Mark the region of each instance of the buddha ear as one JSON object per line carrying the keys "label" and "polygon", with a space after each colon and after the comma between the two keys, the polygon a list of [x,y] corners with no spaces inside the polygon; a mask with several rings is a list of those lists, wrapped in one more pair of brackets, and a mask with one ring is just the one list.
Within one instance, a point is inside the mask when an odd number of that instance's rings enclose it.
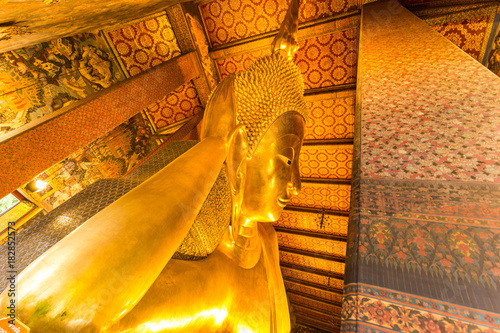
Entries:
{"label": "buddha ear", "polygon": [[227,157],[226,161],[228,173],[228,178],[232,189],[233,195],[237,195],[240,192],[245,180],[247,155],[248,151],[248,138],[244,126],[239,125],[229,134],[227,142]]}

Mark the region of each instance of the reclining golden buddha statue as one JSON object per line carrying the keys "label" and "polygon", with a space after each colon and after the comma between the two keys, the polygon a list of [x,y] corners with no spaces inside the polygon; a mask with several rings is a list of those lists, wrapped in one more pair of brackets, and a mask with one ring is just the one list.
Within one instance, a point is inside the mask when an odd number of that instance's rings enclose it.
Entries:
{"label": "reclining golden buddha statue", "polygon": [[[298,0],[292,0],[284,22],[272,45],[272,54],[259,59],[245,71],[225,78],[212,94],[206,108],[199,142],[149,179],[101,211],[55,245],[22,272],[17,283],[16,318],[28,326],[33,333],[94,332],[290,332],[290,321],[287,298],[279,266],[277,236],[270,222],[277,220],[291,196],[300,190],[299,157],[304,135],[307,113],[303,95],[304,88],[299,68],[290,60],[297,48],[295,37],[297,30]],[[0,305],[5,310],[10,300],[5,291],[0,298]],[[220,191],[213,191],[215,182],[221,182]],[[174,259],[189,257],[199,260]]]}

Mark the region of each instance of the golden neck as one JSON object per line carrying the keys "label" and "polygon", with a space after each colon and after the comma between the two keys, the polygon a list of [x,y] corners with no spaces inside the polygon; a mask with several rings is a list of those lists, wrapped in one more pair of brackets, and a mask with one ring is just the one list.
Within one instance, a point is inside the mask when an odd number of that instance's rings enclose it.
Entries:
{"label": "golden neck", "polygon": [[255,266],[259,261],[261,254],[261,245],[260,238],[257,226],[257,222],[248,220],[248,219],[240,213],[235,216],[232,224],[224,236],[219,249],[239,266],[243,268],[249,269]]}

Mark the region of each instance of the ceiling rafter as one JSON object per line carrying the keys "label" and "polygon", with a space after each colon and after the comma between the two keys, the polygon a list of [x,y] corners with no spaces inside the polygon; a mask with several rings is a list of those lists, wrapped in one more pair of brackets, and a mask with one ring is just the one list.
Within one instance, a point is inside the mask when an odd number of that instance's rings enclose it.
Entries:
{"label": "ceiling rafter", "polygon": [[340,308],[342,308],[342,303],[325,299],[320,297],[308,294],[300,291],[287,289],[287,292],[293,294],[300,296],[304,298],[308,298],[308,299],[333,306]]}
{"label": "ceiling rafter", "polygon": [[340,327],[340,325],[336,325],[332,322],[330,327],[329,323],[325,323],[324,321],[312,320],[311,319],[311,318],[304,317],[299,314],[299,315],[295,316],[297,317],[297,322],[299,325],[307,327],[316,329],[320,329],[327,332],[338,332]]}
{"label": "ceiling rafter", "polygon": [[341,318],[333,317],[330,318],[332,319],[327,319],[322,316],[318,314],[307,312],[296,311],[295,313],[296,317],[299,317],[310,320],[315,322],[322,323],[327,327],[332,326],[332,328],[340,328],[341,324]]}
{"label": "ceiling rafter", "polygon": [[337,319],[341,319],[341,316],[337,314],[329,312],[325,310],[321,309],[295,301],[291,301],[290,303],[294,308],[297,311],[295,312],[299,312],[296,307],[300,307],[319,314],[332,316],[332,317]]}
{"label": "ceiling rafter", "polygon": [[[324,18],[317,19],[312,21],[301,23],[298,28],[299,39],[305,39],[300,37],[304,34],[300,34],[305,30],[330,23],[350,17],[355,16],[359,16],[361,12],[358,8],[357,10],[352,11]],[[248,37],[224,44],[211,48],[211,51],[215,52],[218,51],[231,48],[237,46],[275,37],[279,30],[274,30],[260,34],[254,36]]]}
{"label": "ceiling rafter", "polygon": [[[316,232],[287,228],[275,226],[275,228],[276,232],[280,232],[285,233],[298,235],[303,236],[329,240],[343,242],[347,242],[347,238],[346,236],[336,235],[332,235],[321,233],[316,233]],[[311,252],[309,253],[313,253],[315,252]]]}
{"label": "ceiling rafter", "polygon": [[353,139],[351,138],[341,138],[339,139],[334,139],[314,140],[307,140],[303,142],[303,146],[311,146],[322,145],[320,146],[327,145],[353,145]]}
{"label": "ceiling rafter", "polygon": [[283,277],[284,280],[293,283],[298,284],[319,290],[324,291],[326,291],[340,295],[344,294],[342,289],[341,289],[328,286],[312,282],[294,278],[288,277],[284,276],[286,277]]}
{"label": "ceiling rafter", "polygon": [[301,178],[301,182],[304,183],[324,184],[337,185],[351,185],[351,180],[347,179],[335,179],[315,178]]}
{"label": "ceiling rafter", "polygon": [[315,208],[305,207],[291,206],[287,206],[283,209],[286,211],[292,211],[310,213],[323,214],[327,215],[342,216],[349,216],[349,212],[345,211],[329,210]]}
{"label": "ceiling rafter", "polygon": [[306,97],[308,96],[324,94],[349,90],[355,90],[356,88],[356,83],[351,83],[353,84],[345,84],[320,88],[316,88],[308,89],[305,90],[304,94]]}
{"label": "ceiling rafter", "polygon": [[316,252],[313,252],[302,250],[279,246],[279,250],[283,252],[286,252],[299,255],[311,257],[334,262],[345,263],[345,258],[334,257],[330,255],[321,254]]}
{"label": "ceiling rafter", "polygon": [[314,274],[321,275],[327,277],[343,280],[345,275],[337,273],[313,268],[305,266],[297,265],[281,262],[280,265],[282,267],[296,270]]}

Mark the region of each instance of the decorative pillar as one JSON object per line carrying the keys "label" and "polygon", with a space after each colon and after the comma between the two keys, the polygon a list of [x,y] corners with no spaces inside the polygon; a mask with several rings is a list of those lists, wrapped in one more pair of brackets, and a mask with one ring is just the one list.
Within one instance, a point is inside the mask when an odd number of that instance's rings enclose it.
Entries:
{"label": "decorative pillar", "polygon": [[489,332],[500,329],[500,104],[500,79],[404,8],[395,0],[388,0],[363,6],[358,67],[356,123],[353,181],[343,309],[342,332],[416,331],[421,332]]}

